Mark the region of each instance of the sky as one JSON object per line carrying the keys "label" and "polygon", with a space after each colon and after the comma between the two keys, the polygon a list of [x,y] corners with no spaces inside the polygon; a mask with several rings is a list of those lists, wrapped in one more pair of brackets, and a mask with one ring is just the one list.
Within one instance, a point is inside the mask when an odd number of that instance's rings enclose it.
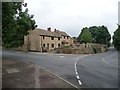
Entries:
{"label": "sky", "polygon": [[81,31],[81,29],[85,27],[97,26],[106,25],[111,35],[113,35],[113,32],[117,29],[118,17],[118,3],[120,0],[23,0],[28,4],[27,6],[29,10],[29,14],[34,14],[34,18],[38,27],[39,28],[43,29],[47,29],[49,26],[53,30],[56,28],[58,30],[64,31],[68,33],[69,35],[73,37],[77,37]]}

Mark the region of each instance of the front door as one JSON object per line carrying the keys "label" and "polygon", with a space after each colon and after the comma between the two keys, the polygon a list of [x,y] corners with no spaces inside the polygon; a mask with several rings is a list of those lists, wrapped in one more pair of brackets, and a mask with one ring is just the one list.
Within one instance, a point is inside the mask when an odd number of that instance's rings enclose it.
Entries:
{"label": "front door", "polygon": [[49,50],[49,44],[47,44],[47,50]]}

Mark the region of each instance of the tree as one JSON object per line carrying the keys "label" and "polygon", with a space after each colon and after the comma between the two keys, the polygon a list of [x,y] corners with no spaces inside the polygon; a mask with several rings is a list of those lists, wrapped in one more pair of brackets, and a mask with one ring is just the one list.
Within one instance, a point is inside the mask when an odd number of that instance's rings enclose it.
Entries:
{"label": "tree", "polygon": [[97,26],[93,26],[89,28],[90,33],[91,32],[93,39],[93,43],[96,43],[97,41],[97,34],[96,36],[98,29],[98,27]]}
{"label": "tree", "polygon": [[[16,47],[22,46],[24,43],[24,35],[27,35],[29,30],[32,30],[36,28],[38,26],[36,25],[35,24],[35,20],[33,19],[33,15],[29,15],[28,12],[27,4],[26,3],[18,2],[3,2],[2,5],[2,45],[7,48]],[[25,7],[26,8],[24,12],[22,9],[22,7]]]}
{"label": "tree", "polygon": [[120,51],[120,25],[118,25],[118,29],[114,32],[113,39],[113,43],[115,48]]}
{"label": "tree", "polygon": [[109,46],[110,46],[111,35],[110,35],[108,30],[107,27],[103,26],[98,26],[100,27],[94,26],[93,26],[89,28],[89,30],[91,33],[93,37],[93,41],[94,43],[105,44]]}
{"label": "tree", "polygon": [[86,27],[82,29],[80,35],[79,33],[78,40],[82,43],[89,43],[93,41],[93,38],[91,33],[90,33],[88,28]]}

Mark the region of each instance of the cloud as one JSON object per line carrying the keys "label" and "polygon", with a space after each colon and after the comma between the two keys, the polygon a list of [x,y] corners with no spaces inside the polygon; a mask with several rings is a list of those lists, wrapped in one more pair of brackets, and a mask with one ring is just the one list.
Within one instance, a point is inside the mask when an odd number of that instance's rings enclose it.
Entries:
{"label": "cloud", "polygon": [[87,27],[95,25],[106,25],[108,28],[111,34],[113,35],[113,33],[116,29],[117,27],[116,23],[118,22],[117,18],[118,20],[118,1],[120,0],[26,0],[24,1],[28,3],[29,14],[34,14],[35,17],[34,17],[39,27],[39,28],[43,28],[45,29],[50,26],[53,28],[56,28],[65,31],[71,35],[72,36],[77,36],[82,28],[87,26]]}

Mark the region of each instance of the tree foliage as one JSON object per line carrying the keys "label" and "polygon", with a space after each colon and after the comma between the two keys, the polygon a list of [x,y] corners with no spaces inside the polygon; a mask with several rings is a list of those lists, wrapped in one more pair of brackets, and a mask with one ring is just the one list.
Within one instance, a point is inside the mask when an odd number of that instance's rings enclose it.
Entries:
{"label": "tree foliage", "polygon": [[92,42],[93,39],[91,33],[90,33],[88,28],[86,27],[87,28],[83,28],[81,31],[80,36],[79,34],[78,39],[81,43],[85,42],[83,43],[88,43]]}
{"label": "tree foliage", "polygon": [[[81,42],[90,42],[94,43],[105,44],[109,46],[110,45],[111,35],[110,35],[108,30],[107,27],[103,26],[94,26],[87,28],[83,28],[81,32],[78,37],[78,40]],[[83,32],[84,30],[84,34]]]}
{"label": "tree foliage", "polygon": [[[34,28],[38,26],[36,25],[35,24],[35,20],[33,19],[33,15],[29,15],[28,12],[28,8],[26,7],[27,5],[26,3],[18,2],[3,2],[2,5],[2,42],[3,46],[8,48],[22,46],[24,42],[24,35],[27,35],[29,30],[31,30],[36,29]],[[25,11],[22,10],[22,7],[26,8],[25,9]]]}
{"label": "tree foliage", "polygon": [[111,35],[110,34],[107,28],[107,27],[103,26],[99,26],[98,27],[96,26],[92,26],[94,27],[90,27],[89,30],[91,33],[93,37],[93,43],[105,44],[109,46],[110,46]]}
{"label": "tree foliage", "polygon": [[118,29],[114,32],[113,39],[113,43],[115,48],[120,51],[120,26],[118,24]]}

